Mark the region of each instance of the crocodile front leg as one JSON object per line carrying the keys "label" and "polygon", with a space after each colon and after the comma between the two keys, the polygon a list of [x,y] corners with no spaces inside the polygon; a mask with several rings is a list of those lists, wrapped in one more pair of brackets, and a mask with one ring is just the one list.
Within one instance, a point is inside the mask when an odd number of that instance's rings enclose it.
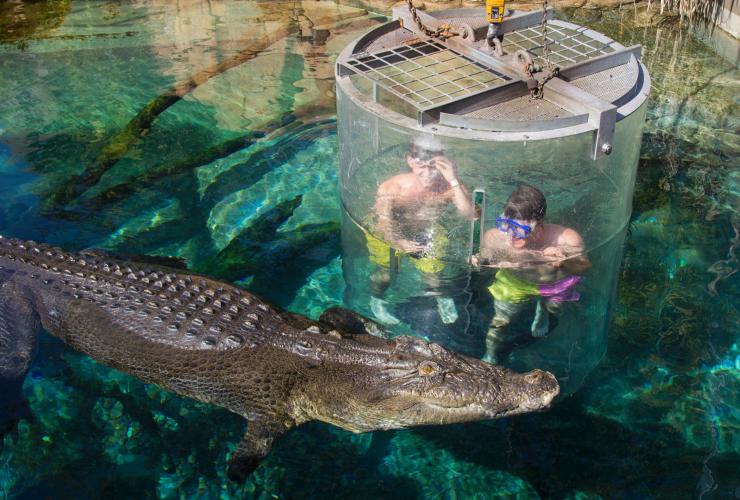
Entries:
{"label": "crocodile front leg", "polygon": [[261,461],[270,451],[275,441],[284,435],[291,427],[265,417],[259,417],[249,421],[248,429],[230,459],[227,475],[230,480],[241,483],[255,470]]}

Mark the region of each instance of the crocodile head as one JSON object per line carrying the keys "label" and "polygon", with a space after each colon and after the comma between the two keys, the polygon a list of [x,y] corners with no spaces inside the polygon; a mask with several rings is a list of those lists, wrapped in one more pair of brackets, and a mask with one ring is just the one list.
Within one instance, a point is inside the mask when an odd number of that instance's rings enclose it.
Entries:
{"label": "crocodile head", "polygon": [[535,370],[523,374],[473,358],[451,352],[437,344],[429,343],[414,337],[403,336],[395,339],[388,346],[363,361],[356,359],[347,375],[323,381],[313,387],[311,417],[356,432],[400,428],[420,425],[447,424],[492,419],[521,413],[546,409],[559,392],[557,380],[550,372]]}

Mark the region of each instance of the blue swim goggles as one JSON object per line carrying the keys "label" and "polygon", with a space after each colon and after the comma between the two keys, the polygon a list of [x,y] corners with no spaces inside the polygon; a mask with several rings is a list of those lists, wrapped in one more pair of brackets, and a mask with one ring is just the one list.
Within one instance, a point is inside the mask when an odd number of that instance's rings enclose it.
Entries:
{"label": "blue swim goggles", "polygon": [[512,219],[501,217],[496,217],[496,228],[505,233],[511,233],[513,237],[520,239],[526,238],[532,231],[532,226],[521,224]]}

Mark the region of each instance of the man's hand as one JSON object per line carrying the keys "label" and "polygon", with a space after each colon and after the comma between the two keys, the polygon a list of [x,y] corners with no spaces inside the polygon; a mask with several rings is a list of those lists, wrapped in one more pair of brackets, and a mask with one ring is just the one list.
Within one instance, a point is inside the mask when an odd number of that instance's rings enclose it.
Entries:
{"label": "man's hand", "polygon": [[456,166],[451,160],[444,156],[435,156],[433,159],[433,164],[436,169],[444,178],[449,185],[449,189],[445,195],[451,197],[460,215],[465,218],[472,220],[476,219],[476,208],[473,204],[467,190],[463,184],[458,181],[456,170]]}
{"label": "man's hand", "polygon": [[549,264],[556,268],[561,267],[563,263],[568,257],[562,249],[558,247],[546,247],[542,252],[543,256],[548,258]]}
{"label": "man's hand", "polygon": [[438,170],[448,183],[450,183],[457,178],[455,164],[451,160],[444,156],[435,156],[433,159],[434,163],[434,167]]}

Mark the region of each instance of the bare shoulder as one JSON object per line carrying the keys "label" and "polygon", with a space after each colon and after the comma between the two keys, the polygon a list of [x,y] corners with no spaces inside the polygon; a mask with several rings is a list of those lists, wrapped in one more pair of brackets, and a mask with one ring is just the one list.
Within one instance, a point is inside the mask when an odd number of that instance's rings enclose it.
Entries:
{"label": "bare shoulder", "polygon": [[579,233],[573,229],[557,224],[547,224],[547,239],[552,244],[558,246],[564,246],[576,248],[583,248],[584,244],[583,240]]}
{"label": "bare shoulder", "polygon": [[405,173],[396,175],[387,179],[381,183],[378,189],[378,194],[391,194],[407,188],[413,185],[417,181],[413,173]]}
{"label": "bare shoulder", "polygon": [[507,241],[506,234],[495,228],[492,228],[485,232],[483,238],[482,245],[483,247],[492,248],[499,247],[505,245]]}

